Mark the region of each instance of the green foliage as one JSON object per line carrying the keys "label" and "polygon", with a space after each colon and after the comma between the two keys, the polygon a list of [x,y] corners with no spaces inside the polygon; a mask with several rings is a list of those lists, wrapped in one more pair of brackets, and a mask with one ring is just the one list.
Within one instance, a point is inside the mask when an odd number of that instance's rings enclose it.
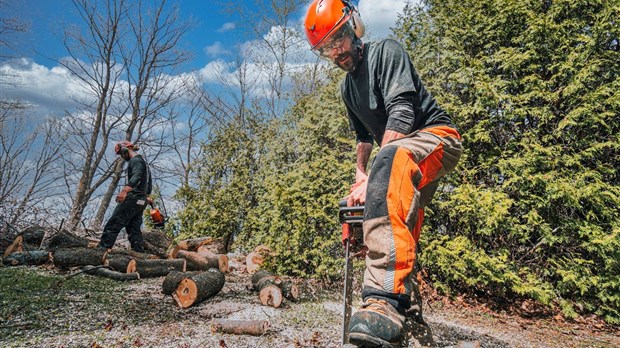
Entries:
{"label": "green foliage", "polygon": [[349,131],[344,106],[340,100],[339,85],[342,75],[331,74],[329,83],[321,87],[316,94],[301,96],[288,114],[279,119],[263,121],[255,119],[244,127],[232,123],[216,132],[205,148],[205,157],[201,162],[193,164],[198,177],[199,187],[182,189],[177,195],[186,202],[187,208],[179,215],[182,225],[180,238],[203,236],[225,237],[234,248],[248,252],[260,243],[269,246],[276,256],[268,262],[279,274],[325,277],[334,276],[341,270],[342,254],[337,213],[339,200],[346,195],[354,170],[354,140]]}
{"label": "green foliage", "polygon": [[456,172],[445,180],[429,213],[423,236],[427,245],[421,261],[434,271],[438,281],[447,289],[466,291],[482,290],[501,297],[508,292],[537,299],[543,303],[557,302],[568,316],[574,316],[577,308],[604,316],[608,322],[620,322],[620,236],[618,232],[620,224],[620,142],[620,98],[616,92],[620,87],[620,25],[620,7],[617,1],[587,1],[429,0],[420,8],[407,7],[395,34],[405,44],[427,85],[452,115],[464,138],[465,153]]}

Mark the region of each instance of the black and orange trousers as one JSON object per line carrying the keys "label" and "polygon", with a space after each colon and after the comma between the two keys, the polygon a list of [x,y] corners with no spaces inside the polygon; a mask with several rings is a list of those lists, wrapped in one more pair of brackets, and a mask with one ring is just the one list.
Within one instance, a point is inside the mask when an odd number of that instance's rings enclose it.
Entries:
{"label": "black and orange trousers", "polygon": [[368,248],[362,296],[386,299],[401,312],[409,308],[413,282],[413,271],[416,260],[416,250],[424,217],[424,208],[432,198],[438,186],[440,178],[454,169],[462,153],[461,137],[455,128],[447,126],[438,126],[420,130],[384,145],[375,158],[369,175],[363,223],[364,242]]}

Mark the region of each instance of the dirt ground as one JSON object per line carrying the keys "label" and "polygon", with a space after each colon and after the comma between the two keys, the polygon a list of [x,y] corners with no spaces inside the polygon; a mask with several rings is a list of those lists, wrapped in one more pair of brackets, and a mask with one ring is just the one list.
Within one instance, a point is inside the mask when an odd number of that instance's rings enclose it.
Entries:
{"label": "dirt ground", "polygon": [[[324,288],[310,282],[298,283],[303,296],[299,302],[286,301],[279,309],[262,306],[252,288],[249,274],[234,272],[226,275],[226,283],[219,294],[193,307],[180,310],[172,297],[161,294],[162,278],[143,279],[107,289],[76,291],[71,290],[62,295],[63,304],[42,308],[39,314],[27,318],[19,315],[19,310],[11,310],[0,320],[0,347],[183,347],[340,347],[341,317],[341,289],[336,286]],[[483,347],[620,347],[620,330],[592,320],[568,321],[557,317],[530,319],[492,311],[483,306],[434,297],[426,302],[424,316],[431,329],[434,343],[425,342],[433,347],[455,347],[470,342],[477,342]],[[263,336],[231,335],[212,333],[210,323],[213,318],[256,320],[269,320],[269,331]],[[33,297],[52,296],[54,289],[26,289],[21,286],[14,289],[10,286],[2,291],[31,291]],[[68,274],[45,268],[36,271],[66,279]],[[420,343],[411,338],[405,346],[420,347]],[[95,277],[84,274],[74,276],[87,281]],[[355,304],[360,305],[357,292]],[[0,299],[2,305],[8,304]]]}

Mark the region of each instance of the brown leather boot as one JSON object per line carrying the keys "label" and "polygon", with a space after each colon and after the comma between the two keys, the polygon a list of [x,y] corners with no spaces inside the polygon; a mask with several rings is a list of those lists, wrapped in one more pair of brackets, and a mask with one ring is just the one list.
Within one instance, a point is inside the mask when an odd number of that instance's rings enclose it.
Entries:
{"label": "brown leather boot", "polygon": [[405,318],[391,305],[387,301],[373,298],[368,298],[359,310],[352,315],[349,325],[349,342],[360,347],[399,347],[402,337],[402,331]]}

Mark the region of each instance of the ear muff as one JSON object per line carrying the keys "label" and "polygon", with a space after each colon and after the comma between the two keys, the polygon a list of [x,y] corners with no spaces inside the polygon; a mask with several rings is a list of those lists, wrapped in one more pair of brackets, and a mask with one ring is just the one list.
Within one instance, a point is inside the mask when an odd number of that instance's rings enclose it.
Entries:
{"label": "ear muff", "polygon": [[365,32],[365,26],[363,22],[357,9],[353,8],[351,17],[352,25],[354,32],[357,38],[361,39],[364,36]]}
{"label": "ear muff", "polygon": [[350,20],[356,37],[360,39],[364,36],[365,32],[365,26],[362,20],[358,10],[352,3],[350,0],[342,0],[342,2],[346,7],[348,12],[349,10],[351,14]]}
{"label": "ear muff", "polygon": [[120,149],[120,154],[124,156],[125,155],[127,155],[129,151],[129,148],[128,148],[124,146],[123,145]]}

